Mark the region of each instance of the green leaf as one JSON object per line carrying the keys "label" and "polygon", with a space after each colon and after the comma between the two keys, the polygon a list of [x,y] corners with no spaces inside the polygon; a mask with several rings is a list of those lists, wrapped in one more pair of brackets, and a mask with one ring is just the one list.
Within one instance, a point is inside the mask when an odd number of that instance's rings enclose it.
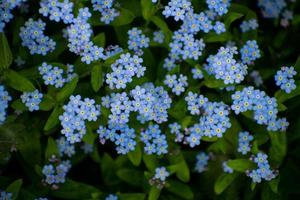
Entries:
{"label": "green leaf", "polygon": [[8,85],[14,89],[23,92],[31,92],[35,90],[35,88],[33,84],[25,77],[21,75],[17,72],[12,70],[7,70],[4,75],[7,85]]}
{"label": "green leaf", "polygon": [[4,33],[0,33],[0,70],[9,68],[9,67],[12,63],[12,54],[6,37]]}
{"label": "green leaf", "polygon": [[120,26],[124,25],[129,24],[132,22],[135,17],[135,15],[129,10],[122,8],[120,10],[120,16],[117,17],[111,24],[114,26]]}
{"label": "green leaf", "polygon": [[63,113],[63,109],[60,107],[55,107],[48,119],[44,127],[44,130],[47,131],[48,131],[53,128],[58,124],[59,124],[59,116]]}
{"label": "green leaf", "polygon": [[142,14],[144,18],[146,21],[150,20],[150,19],[154,14],[156,10],[154,5],[151,0],[141,0],[141,2]]}
{"label": "green leaf", "polygon": [[204,81],[204,85],[209,88],[223,88],[227,86],[229,86],[225,84],[223,80],[216,79],[215,77],[207,74],[207,72],[203,71],[204,79],[205,79]]}
{"label": "green leaf", "polygon": [[188,182],[190,178],[190,173],[189,168],[182,153],[180,153],[178,154],[173,156],[169,156],[170,163],[173,164],[173,167],[172,167],[178,178],[179,179],[184,182]]}
{"label": "green leaf", "polygon": [[153,185],[150,190],[149,192],[148,199],[149,200],[158,200],[160,195],[161,190],[156,187],[157,186]]}
{"label": "green leaf", "polygon": [[101,33],[100,33],[96,36],[94,37],[92,41],[93,41],[94,44],[98,46],[103,47],[105,46],[106,36],[105,38],[105,33],[103,32]]}
{"label": "green leaf", "polygon": [[278,193],[278,187],[280,179],[279,175],[277,178],[273,179],[270,181],[268,181],[268,185],[269,185],[271,190],[275,193]]}
{"label": "green leaf", "polygon": [[284,158],[286,154],[287,150],[287,140],[286,133],[284,132],[269,132],[269,134],[271,141],[271,146],[269,151],[270,161],[272,164],[276,165],[280,165]]}
{"label": "green leaf", "polygon": [[175,180],[168,180],[168,184],[165,186],[167,191],[168,191],[184,199],[193,199],[194,197],[193,191],[191,189],[188,185]]}
{"label": "green leaf", "polygon": [[25,104],[20,100],[22,99],[18,99],[14,101],[11,105],[11,107],[17,111],[24,111],[28,110],[28,109]]}
{"label": "green leaf", "polygon": [[59,155],[59,151],[56,143],[52,137],[50,137],[49,136],[48,141],[45,153],[45,159],[48,161],[51,157],[52,159],[52,155],[54,155],[58,157]]}
{"label": "green leaf", "polygon": [[130,151],[127,155],[129,159],[133,164],[133,165],[138,166],[140,165],[142,158],[142,154],[141,145],[138,143],[136,146],[135,150],[134,151]]}
{"label": "green leaf", "polygon": [[224,173],[220,175],[216,181],[214,186],[214,190],[216,194],[221,194],[234,180],[237,176],[237,173],[227,174],[228,173]]}
{"label": "green leaf", "polygon": [[55,197],[57,198],[68,199],[79,199],[77,200],[86,199],[91,199],[92,194],[96,194],[101,195],[102,193],[100,190],[90,185],[84,183],[78,182],[68,179],[67,178],[66,182],[60,185],[58,190],[54,190],[50,193]]}
{"label": "green leaf", "polygon": [[55,100],[49,95],[45,94],[44,96],[43,94],[43,98],[42,101],[39,106],[40,108],[40,110],[45,111],[50,111],[55,105]]}
{"label": "green leaf", "polygon": [[78,76],[75,76],[72,80],[63,87],[57,94],[56,98],[58,102],[62,102],[66,100],[69,96],[73,94],[74,90],[75,90],[79,79]]}
{"label": "green leaf", "polygon": [[117,171],[117,176],[122,180],[129,184],[134,186],[141,187],[143,184],[143,180],[144,176],[143,172],[137,170],[129,169],[121,169]]}
{"label": "green leaf", "polygon": [[12,183],[6,188],[6,192],[8,192],[12,193],[12,200],[18,199],[17,198],[19,193],[23,182],[22,179],[19,179],[17,180]]}
{"label": "green leaf", "polygon": [[243,14],[235,12],[228,12],[228,13],[225,17],[225,26],[227,30],[228,30],[231,24],[238,19],[239,19],[244,16]]}
{"label": "green leaf", "polygon": [[222,42],[225,42],[231,39],[232,36],[231,35],[229,32],[225,32],[225,33],[218,34],[214,33],[209,33],[205,34],[203,38],[206,43]]}
{"label": "green leaf", "polygon": [[245,172],[247,170],[254,169],[256,167],[255,163],[254,163],[248,159],[236,159],[234,160],[228,160],[227,163],[228,166],[236,171],[241,172]]}
{"label": "green leaf", "polygon": [[120,200],[141,200],[145,199],[145,194],[141,193],[130,193],[126,194],[122,194],[118,195]]}
{"label": "green leaf", "polygon": [[154,171],[157,166],[158,168],[159,162],[156,156],[153,155],[143,154],[143,161],[146,166],[149,169],[147,170]]}
{"label": "green leaf", "polygon": [[299,56],[294,66],[294,67],[298,74],[297,75],[299,78],[300,72],[300,56]]}
{"label": "green leaf", "polygon": [[94,65],[91,72],[91,84],[94,91],[96,92],[100,89],[103,84],[103,79],[102,66],[100,65]]}
{"label": "green leaf", "polygon": [[83,141],[91,145],[93,145],[95,140],[97,137],[97,135],[93,133],[92,129],[88,124],[86,125],[87,131],[86,133],[83,137]]}

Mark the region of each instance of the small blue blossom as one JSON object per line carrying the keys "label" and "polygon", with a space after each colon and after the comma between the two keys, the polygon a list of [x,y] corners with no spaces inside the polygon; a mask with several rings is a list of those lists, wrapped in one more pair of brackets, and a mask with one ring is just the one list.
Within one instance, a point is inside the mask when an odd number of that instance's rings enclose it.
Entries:
{"label": "small blue blossom", "polygon": [[60,164],[56,165],[52,164],[44,165],[42,172],[45,177],[44,180],[46,184],[50,185],[54,185],[62,183],[66,182],[65,181],[66,174],[67,174],[71,167],[71,165],[70,161],[66,160],[68,161],[62,161]]}
{"label": "small blue blossom", "polygon": [[278,86],[287,93],[292,93],[290,92],[296,89],[296,87],[295,80],[293,79],[294,77],[297,73],[294,68],[295,67],[287,67],[283,66],[279,71],[278,70],[275,76],[276,85]]}
{"label": "small blue blossom", "polygon": [[241,59],[244,64],[250,64],[257,59],[261,57],[259,48],[256,41],[255,40],[247,41],[245,45],[241,48],[240,52],[241,56]]}
{"label": "small blue blossom", "polygon": [[169,0],[167,7],[166,5],[162,13],[165,17],[173,17],[175,21],[184,20],[185,16],[189,11],[193,9],[190,1],[188,0],[171,0],[170,2]]}
{"label": "small blue blossom", "polygon": [[196,163],[195,168],[196,172],[201,173],[207,170],[208,162],[210,158],[210,156],[206,153],[205,152],[201,152],[197,154],[196,159]]}
{"label": "small blue blossom", "polygon": [[204,77],[203,74],[202,70],[198,68],[193,68],[191,71],[193,75],[193,78],[196,79],[202,79]]}
{"label": "small blue blossom", "polygon": [[99,105],[95,105],[95,101],[92,99],[87,98],[83,99],[82,100],[80,95],[75,96],[71,95],[73,96],[70,96],[70,100],[67,105],[63,105],[64,112],[63,114],[59,116],[59,119],[63,128],[60,132],[66,137],[67,141],[71,143],[72,144],[76,142],[80,142],[85,134],[86,134],[86,128],[85,121],[89,121],[89,122],[98,120],[97,119],[99,115],[100,117],[100,107]]}
{"label": "small blue blossom", "polygon": [[250,86],[245,88],[241,91],[236,91],[232,96],[233,103],[231,107],[233,111],[237,114],[250,110],[254,111],[254,118],[258,124],[263,124],[268,126],[267,129],[271,131],[277,131],[279,130],[283,131],[287,129],[288,123],[285,118],[279,119],[277,116],[278,111],[277,107],[277,103],[275,98],[271,98],[267,96],[265,92],[258,90],[254,90],[254,87]]}
{"label": "small blue blossom", "polygon": [[287,5],[285,0],[275,0],[277,1],[271,0],[259,0],[258,3],[258,5],[261,9],[262,13],[265,18],[279,18],[280,14]]}
{"label": "small blue blossom", "polygon": [[163,182],[166,180],[166,179],[170,174],[165,167],[158,167],[155,169],[155,173],[154,178]]}
{"label": "small blue blossom", "polygon": [[221,16],[225,14],[228,12],[228,9],[231,4],[230,3],[231,0],[206,0],[206,2],[208,6],[209,9],[213,12],[220,16]]}
{"label": "small blue blossom", "polygon": [[12,200],[13,196],[13,194],[9,192],[1,191],[0,192],[0,200]]}
{"label": "small blue blossom", "polygon": [[178,96],[186,90],[184,89],[188,86],[187,77],[181,74],[177,77],[178,76],[174,74],[172,75],[167,74],[169,75],[166,75],[166,79],[164,80],[164,84],[170,88],[171,88],[173,93],[174,93]]}
{"label": "small blue blossom", "polygon": [[128,49],[135,51],[136,53],[140,52],[143,48],[145,48],[149,47],[150,39],[143,34],[141,30],[135,27],[131,29],[128,32],[129,39],[128,40]]}
{"label": "small blue blossom", "polygon": [[217,21],[214,26],[214,31],[218,34],[220,34],[226,32],[225,25],[224,23]]}
{"label": "small blue blossom", "polygon": [[106,196],[105,200],[118,200],[118,196],[113,194],[108,194],[110,195]]}
{"label": "small blue blossom", "polygon": [[240,26],[241,31],[244,33],[251,30],[256,30],[258,27],[258,23],[256,19],[251,19],[246,21],[245,22],[244,20]]}
{"label": "small blue blossom", "polygon": [[70,157],[75,154],[75,148],[74,144],[70,144],[65,138],[66,137],[60,137],[60,138],[56,140],[57,146],[61,157],[65,155],[69,157]]}
{"label": "small blue blossom", "polygon": [[251,149],[250,143],[253,139],[253,136],[248,133],[250,132],[245,131],[243,132],[239,132],[238,145],[238,152],[243,153],[241,154],[246,155]]}
{"label": "small blue blossom", "polygon": [[40,94],[38,90],[36,90],[32,92],[25,92],[21,95],[21,99],[22,101],[26,106],[29,110],[30,112],[39,110],[39,104],[41,103],[43,96],[43,95],[41,92]]}
{"label": "small blue blossom", "polygon": [[148,154],[158,154],[156,155],[166,154],[168,151],[168,144],[166,139],[166,135],[162,133],[157,124],[153,125],[149,125],[147,129],[141,132],[140,140],[145,144],[144,151]]}
{"label": "small blue blossom", "polygon": [[51,85],[57,88],[60,88],[64,86],[64,84],[71,81],[73,77],[75,77],[76,74],[74,72],[74,66],[69,64],[67,64],[67,69],[64,76],[64,70],[60,68],[57,66],[53,66],[48,64],[44,62],[40,67],[39,65],[39,72],[42,77],[44,81],[45,85]]}
{"label": "small blue blossom", "polygon": [[156,31],[154,32],[153,33],[153,41],[158,43],[161,44],[165,41],[164,40],[165,37],[162,31]]}
{"label": "small blue blossom", "polygon": [[117,9],[113,8],[114,0],[92,0],[93,7],[94,11],[98,11],[102,14],[101,15],[100,21],[105,23],[106,24],[110,24],[114,19],[120,15],[120,13]]}
{"label": "small blue blossom", "polygon": [[9,96],[9,93],[5,90],[4,86],[0,85],[0,125],[1,125],[5,122],[6,118],[6,110],[8,107],[8,102],[12,100],[11,96]]}
{"label": "small blue blossom", "polygon": [[265,180],[269,181],[275,178],[277,175],[274,170],[272,170],[267,159],[268,157],[266,154],[262,153],[258,153],[253,159],[253,161],[257,164],[258,168],[250,171],[247,171],[247,176],[248,176],[253,180],[251,181],[255,183],[259,183],[263,180]]}

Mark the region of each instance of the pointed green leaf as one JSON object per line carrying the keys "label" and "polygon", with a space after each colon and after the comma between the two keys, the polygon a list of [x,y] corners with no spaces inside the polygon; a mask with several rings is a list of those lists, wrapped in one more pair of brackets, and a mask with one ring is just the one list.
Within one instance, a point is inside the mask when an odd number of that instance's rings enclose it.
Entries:
{"label": "pointed green leaf", "polygon": [[139,142],[136,146],[135,150],[133,151],[131,151],[127,154],[129,159],[133,164],[133,165],[138,166],[140,165],[142,158],[142,154],[141,145],[139,145]]}
{"label": "pointed green leaf", "polygon": [[39,106],[40,108],[40,110],[44,111],[48,111],[52,109],[55,105],[55,100],[49,95],[45,94],[44,96],[43,94],[43,98],[42,101]]}
{"label": "pointed green leaf", "polygon": [[152,186],[149,192],[148,199],[149,200],[158,200],[160,195],[161,190],[159,189],[154,185],[155,186]]}
{"label": "pointed green leaf", "polygon": [[4,75],[7,85],[8,85],[14,89],[23,92],[31,92],[35,90],[35,88],[33,84],[25,77],[21,75],[17,72],[12,70],[7,70]]}
{"label": "pointed green leaf", "polygon": [[48,141],[45,153],[45,157],[46,161],[49,161],[50,157],[51,159],[54,154],[56,156],[59,157],[59,151],[57,145],[55,141],[51,136],[50,138],[49,136]]}
{"label": "pointed green leaf", "polygon": [[69,96],[73,94],[74,90],[75,90],[79,79],[78,76],[75,76],[72,80],[63,87],[57,94],[56,98],[58,102],[62,102],[66,100]]}
{"label": "pointed green leaf", "polygon": [[224,173],[220,175],[216,181],[214,186],[214,190],[216,194],[221,194],[234,180],[237,176],[237,173],[227,174],[228,173]]}
{"label": "pointed green leaf", "polygon": [[168,191],[184,199],[190,200],[188,199],[193,199],[194,197],[193,191],[191,189],[188,185],[175,180],[167,180],[168,184],[165,186],[167,191]]}
{"label": "pointed green leaf", "polygon": [[0,33],[0,70],[9,68],[9,67],[12,63],[12,54],[6,37],[4,33]]}
{"label": "pointed green leaf", "polygon": [[103,79],[102,66],[100,65],[94,65],[91,72],[91,84],[94,91],[96,92],[100,89],[103,84]]}
{"label": "pointed green leaf", "polygon": [[132,193],[124,194],[125,193],[118,195],[120,200],[144,200],[145,198],[145,194],[141,193]]}
{"label": "pointed green leaf", "polygon": [[6,188],[6,192],[8,192],[12,193],[12,200],[18,199],[17,198],[19,193],[22,185],[23,183],[22,179],[19,179],[17,180],[12,183]]}
{"label": "pointed green leaf", "polygon": [[58,124],[59,124],[59,116],[63,113],[63,109],[60,107],[55,107],[48,119],[44,127],[44,130],[47,131],[48,131],[53,128]]}
{"label": "pointed green leaf", "polygon": [[142,14],[145,20],[149,20],[151,17],[155,12],[155,7],[151,0],[141,0],[141,2]]}
{"label": "pointed green leaf", "polygon": [[129,10],[122,8],[120,10],[120,16],[117,17],[111,24],[114,26],[120,26],[124,25],[129,24],[132,22],[135,17],[135,15]]}
{"label": "pointed green leaf", "polygon": [[245,172],[246,170],[250,170],[255,168],[256,167],[255,162],[254,164],[251,160],[247,159],[236,159],[234,160],[228,160],[227,163],[228,166],[236,171],[241,172]]}
{"label": "pointed green leaf", "polygon": [[103,32],[101,33],[100,33],[96,36],[93,38],[93,43],[98,46],[103,47],[105,46],[106,36],[105,38],[105,33]]}

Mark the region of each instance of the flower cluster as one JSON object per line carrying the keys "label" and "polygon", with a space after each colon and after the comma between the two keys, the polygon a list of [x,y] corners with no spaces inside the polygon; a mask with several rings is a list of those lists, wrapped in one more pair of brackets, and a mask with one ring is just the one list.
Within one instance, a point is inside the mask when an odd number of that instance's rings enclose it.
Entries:
{"label": "flower cluster", "polygon": [[258,27],[258,23],[256,19],[251,19],[246,21],[245,22],[244,20],[240,26],[240,28],[242,32],[246,32],[252,30],[256,30]]}
{"label": "flower cluster", "polygon": [[206,2],[208,6],[209,9],[213,12],[219,15],[220,16],[221,16],[227,13],[228,11],[229,5],[230,7],[230,1],[232,0],[206,0]]}
{"label": "flower cluster", "polygon": [[115,125],[114,124],[122,125],[126,124],[129,120],[130,113],[132,110],[132,104],[129,98],[126,93],[127,92],[123,92],[121,93],[113,93],[109,96],[102,97],[102,106],[107,107],[105,108],[110,108],[111,113],[109,116],[109,124]]}
{"label": "flower cluster", "polygon": [[195,39],[194,35],[185,33],[184,32],[179,30],[180,31],[175,31],[173,37],[172,36],[172,41],[169,45],[170,49],[169,58],[173,60],[173,62],[177,61],[177,60],[190,58],[191,59],[197,60],[202,54],[203,49],[205,48],[205,43],[204,45],[203,39]]}
{"label": "flower cluster", "polygon": [[244,64],[250,64],[257,59],[261,57],[259,48],[256,41],[254,40],[249,40],[251,41],[247,41],[245,45],[240,49],[241,59]]}
{"label": "flower cluster", "polygon": [[157,167],[155,170],[154,180],[155,179],[159,180],[163,182],[166,180],[166,179],[170,174],[165,167]]}
{"label": "flower cluster", "polygon": [[187,102],[188,108],[188,109],[192,115],[199,115],[201,110],[200,109],[204,107],[204,106],[208,101],[208,99],[202,95],[198,95],[198,94],[192,92],[188,92],[188,96],[185,97],[185,101]]}
{"label": "flower cluster", "polygon": [[285,67],[285,66],[280,69],[282,70],[277,71],[276,75],[275,76],[276,85],[278,86],[287,93],[292,93],[290,92],[296,89],[296,87],[295,80],[293,79],[294,77],[297,73],[294,68],[295,67]]}
{"label": "flower cluster", "polygon": [[224,161],[222,164],[223,170],[225,173],[232,174],[233,173],[233,169],[227,165],[227,161]]}
{"label": "flower cluster", "polygon": [[137,54],[141,55],[142,53],[142,49],[145,48],[149,47],[149,45],[150,39],[143,34],[141,30],[135,27],[128,31],[128,37],[129,35],[128,42],[128,49],[135,51]]}
{"label": "flower cluster", "polygon": [[251,86],[245,88],[241,91],[237,91],[232,95],[233,103],[231,107],[233,111],[237,114],[250,110],[254,111],[254,118],[258,124],[263,124],[268,126],[267,129],[273,131],[281,130],[283,131],[287,129],[288,123],[285,118],[280,118],[278,119],[277,115],[278,111],[277,106],[277,102],[275,98],[269,98],[264,91],[256,90]]}
{"label": "flower cluster", "polygon": [[118,200],[118,196],[113,194],[109,194],[105,199],[106,200]]}
{"label": "flower cluster", "polygon": [[267,159],[269,157],[265,154],[263,153],[259,153],[254,157],[253,161],[257,164],[258,168],[250,171],[247,171],[247,176],[249,176],[252,180],[255,183],[259,183],[263,180],[265,180],[269,181],[273,179],[277,176],[274,170],[271,169],[269,163]]}
{"label": "flower cluster", "polygon": [[263,16],[266,18],[279,18],[279,17],[281,13],[287,5],[286,1],[284,0],[275,0],[277,1],[269,0],[259,0],[258,2],[258,6],[261,8]]}
{"label": "flower cluster", "polygon": [[199,173],[201,173],[207,170],[208,162],[210,158],[210,157],[207,153],[203,152],[201,152],[197,154],[196,159],[195,171]]}
{"label": "flower cluster", "polygon": [[100,19],[103,23],[107,24],[111,23],[114,19],[120,15],[120,12],[114,8],[113,9],[114,0],[92,0],[93,7],[94,11],[99,11],[101,14],[102,15]]}
{"label": "flower cluster", "polygon": [[43,0],[40,2],[40,6],[39,13],[41,14],[45,17],[49,17],[49,19],[54,21],[57,22],[63,21],[65,24],[69,24],[73,22],[74,18],[74,16],[72,13],[74,4],[68,0],[61,1],[57,0]]}
{"label": "flower cluster", "polygon": [[99,135],[100,142],[103,144],[108,140],[114,142],[117,147],[116,146],[117,153],[122,154],[126,154],[129,152],[134,150],[136,145],[135,136],[136,138],[135,131],[135,130],[129,127],[125,124],[121,125],[115,125],[109,124],[108,128],[102,127],[104,126],[99,126],[99,130],[98,128],[97,132]]}
{"label": "flower cluster", "polygon": [[52,186],[62,183],[64,183],[66,175],[71,167],[70,161],[62,161],[61,163],[55,166],[54,164],[49,164],[44,166],[42,170],[42,172],[45,177],[44,181],[49,185],[53,185]]}
{"label": "flower cluster", "polygon": [[72,144],[76,142],[80,142],[85,134],[86,134],[86,128],[85,121],[96,121],[98,116],[100,115],[100,106],[96,105],[95,106],[95,101],[92,99],[86,98],[82,101],[80,95],[74,96],[72,95],[68,104],[63,106],[64,112],[59,118],[61,122],[61,124],[63,128],[60,132],[66,137],[68,142]]}
{"label": "flower cluster", "polygon": [[22,101],[31,112],[34,111],[39,110],[39,104],[41,103],[43,96],[43,95],[41,92],[40,94],[38,90],[36,90],[32,92],[25,92],[21,95],[21,99]]}
{"label": "flower cluster", "polygon": [[13,194],[9,192],[3,191],[0,190],[0,200],[12,200]]}
{"label": "flower cluster", "polygon": [[15,1],[9,0],[2,0],[0,4],[0,33],[3,32],[6,24],[7,23],[13,18],[13,14],[11,13],[14,8],[21,5],[22,3],[28,1],[26,0],[13,0]]}
{"label": "flower cluster", "polygon": [[158,125],[156,124],[152,125],[149,125],[147,129],[141,132],[141,141],[145,144],[144,151],[148,154],[158,154],[156,155],[166,154],[168,151],[168,144],[166,139],[166,135],[162,133]]}
{"label": "flower cluster", "polygon": [[9,93],[5,90],[4,86],[0,85],[0,125],[1,125],[5,122],[6,118],[6,110],[8,107],[8,102],[12,100],[12,99],[9,95]]}
{"label": "flower cluster", "polygon": [[216,55],[210,55],[207,59],[207,65],[205,65],[205,68],[208,73],[214,75],[216,79],[220,79],[224,81],[225,84],[228,84],[239,83],[244,80],[245,76],[247,73],[247,66],[244,64],[234,59],[234,55],[238,54],[237,53],[237,48],[235,47],[221,47]]}
{"label": "flower cluster", "polygon": [[162,31],[156,31],[154,32],[153,33],[153,41],[158,43],[161,44],[165,41],[164,40],[165,37]]}
{"label": "flower cluster", "polygon": [[243,153],[241,154],[246,155],[251,149],[250,150],[251,145],[250,147],[250,143],[253,139],[253,136],[248,133],[250,132],[245,131],[243,132],[239,132],[238,145],[238,152]]}
{"label": "flower cluster", "polygon": [[188,86],[187,77],[181,74],[177,77],[177,74],[169,75],[170,74],[166,75],[166,79],[164,80],[164,84],[173,90],[171,91],[177,95],[179,95],[184,92],[186,87]]}
{"label": "flower cluster", "polygon": [[143,61],[143,59],[136,55],[132,56],[131,57],[130,53],[125,53],[127,54],[122,54],[119,59],[114,62],[111,66],[112,72],[106,74],[106,82],[112,90],[113,89],[117,88],[118,89],[122,88],[122,89],[126,88],[126,84],[132,82],[132,78],[135,76],[139,78],[143,76],[146,69],[145,67],[141,65]]}
{"label": "flower cluster", "polygon": [[263,84],[263,80],[259,72],[260,71],[253,70],[255,71],[253,71],[249,74],[251,78],[252,78],[255,85],[257,87],[261,86]]}
{"label": "flower cluster", "polygon": [[93,44],[93,43],[90,39],[93,33],[91,26],[87,21],[91,16],[91,14],[88,9],[89,8],[80,8],[79,11],[78,15],[73,21],[67,28],[67,37],[69,42],[68,46],[71,52],[81,56],[81,61],[85,62],[86,64],[90,64],[91,62],[96,61],[100,59],[104,59],[103,51],[104,51],[102,47],[99,47]]}
{"label": "flower cluster", "polygon": [[176,138],[175,137],[175,142],[182,142],[184,137],[184,134],[181,133],[181,124],[180,126],[177,122],[173,122],[175,123],[169,124],[168,128],[169,127],[171,133],[174,134],[175,134]]}
{"label": "flower cluster", "polygon": [[75,75],[74,70],[74,66],[70,64],[67,64],[67,69],[65,77],[64,76],[64,70],[60,68],[57,66],[53,66],[44,62],[40,67],[39,65],[39,72],[42,77],[44,81],[45,85],[51,85],[57,87],[55,88],[59,88],[63,87],[64,84],[72,80],[72,79]]}
{"label": "flower cluster", "polygon": [[65,138],[66,137],[60,137],[60,138],[56,140],[57,146],[61,157],[65,155],[69,157],[70,157],[75,154],[75,148],[74,144],[70,144]]}
{"label": "flower cluster", "polygon": [[166,5],[163,12],[162,12],[165,17],[173,17],[175,21],[184,20],[186,14],[192,9],[193,9],[190,1],[188,0],[171,0],[170,2],[169,0],[167,7]]}
{"label": "flower cluster", "polygon": [[55,49],[56,43],[55,41],[44,34],[44,32],[46,25],[40,18],[36,21],[31,18],[30,18],[20,30],[20,36],[22,41],[22,45],[28,48],[29,49],[31,54],[38,54],[43,55],[45,56],[48,52],[52,52]]}
{"label": "flower cluster", "polygon": [[139,114],[138,119],[143,123],[146,121],[154,120],[155,122],[160,123],[167,121],[168,117],[168,113],[167,111],[171,106],[172,99],[167,95],[169,94],[162,88],[164,87],[156,87],[151,83],[147,83],[142,86],[143,87],[138,86],[130,92],[132,97],[133,97],[132,103],[133,107],[133,110],[138,112]]}

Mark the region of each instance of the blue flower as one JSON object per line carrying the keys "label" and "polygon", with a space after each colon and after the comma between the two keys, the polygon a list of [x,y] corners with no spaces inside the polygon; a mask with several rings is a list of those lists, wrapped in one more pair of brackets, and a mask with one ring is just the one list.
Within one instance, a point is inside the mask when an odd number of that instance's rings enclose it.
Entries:
{"label": "blue flower", "polygon": [[158,43],[161,44],[165,41],[164,40],[165,37],[162,31],[156,31],[154,32],[153,33],[153,41]]}
{"label": "blue flower", "polygon": [[245,131],[243,132],[239,132],[238,145],[238,152],[243,153],[241,154],[246,155],[250,150],[250,143],[253,139],[253,136],[248,133],[250,132]]}
{"label": "blue flower", "polygon": [[199,152],[201,153],[198,153],[196,157],[196,161],[195,170],[199,173],[201,173],[207,170],[207,168],[208,162],[210,158],[208,154],[204,152]]}
{"label": "blue flower", "polygon": [[172,75],[167,74],[169,75],[166,75],[166,79],[164,80],[164,84],[168,86],[168,87],[172,89],[172,92],[179,96],[180,94],[184,92],[186,87],[188,86],[187,77],[181,74],[180,74],[177,79],[177,75],[174,74]]}
{"label": "blue flower", "polygon": [[258,23],[256,19],[251,19],[246,21],[245,22],[244,20],[240,26],[240,28],[243,33],[251,30],[256,30],[258,27]]}
{"label": "blue flower", "polygon": [[170,174],[165,167],[158,167],[155,169],[155,173],[154,178],[159,180],[163,182],[166,180],[166,179]]}
{"label": "blue flower", "polygon": [[113,194],[109,194],[105,199],[106,200],[118,200],[118,196]]}
{"label": "blue flower", "polygon": [[41,103],[43,96],[43,95],[41,92],[40,94],[38,90],[36,90],[32,92],[25,92],[21,95],[21,99],[22,101],[26,106],[29,110],[30,112],[34,111],[39,110],[39,104]]}
{"label": "blue flower", "polygon": [[9,93],[5,90],[4,86],[0,85],[0,125],[1,125],[5,122],[6,118],[6,110],[8,107],[8,102],[12,100],[11,96],[9,96]]}
{"label": "blue flower", "polygon": [[277,71],[277,72],[274,78],[275,78],[276,84],[278,86],[287,93],[289,93],[297,88],[296,87],[295,81],[293,78],[297,73],[294,68],[295,67],[282,67],[281,70]]}
{"label": "blue flower", "polygon": [[230,167],[227,165],[227,161],[225,161],[222,163],[223,171],[226,173],[232,174],[234,170]]}
{"label": "blue flower", "polygon": [[120,15],[120,12],[114,8],[113,9],[114,0],[92,0],[93,7],[94,11],[98,11],[100,12],[102,16],[101,16],[100,20],[106,24],[110,24],[114,19]]}
{"label": "blue flower", "polygon": [[250,40],[252,41],[247,41],[245,45],[241,48],[240,52],[241,56],[241,59],[244,64],[252,64],[250,63],[261,57],[259,48],[256,41],[254,40]]}

